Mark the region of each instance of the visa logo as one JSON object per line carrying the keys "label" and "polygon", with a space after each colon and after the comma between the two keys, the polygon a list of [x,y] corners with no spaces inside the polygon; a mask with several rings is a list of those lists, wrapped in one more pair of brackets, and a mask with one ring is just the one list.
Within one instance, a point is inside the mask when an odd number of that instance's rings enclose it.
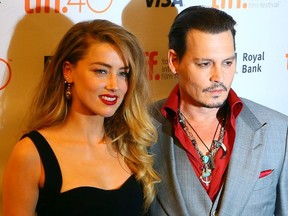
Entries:
{"label": "visa logo", "polygon": [[146,3],[147,7],[153,7],[151,6],[158,7],[174,7],[176,5],[183,6],[183,1],[181,0],[146,0]]}

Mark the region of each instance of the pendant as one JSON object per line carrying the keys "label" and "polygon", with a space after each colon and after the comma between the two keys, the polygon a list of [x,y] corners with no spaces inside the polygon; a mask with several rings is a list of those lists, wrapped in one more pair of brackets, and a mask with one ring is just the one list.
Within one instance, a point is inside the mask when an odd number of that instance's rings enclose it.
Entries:
{"label": "pendant", "polygon": [[203,157],[202,155],[202,159],[204,166],[202,170],[201,177],[200,175],[200,179],[206,186],[210,186],[209,185],[211,181],[211,178],[212,170],[214,167],[213,159],[209,156],[208,155],[204,155]]}
{"label": "pendant", "polygon": [[202,156],[202,160],[204,164],[205,167],[209,167],[210,169],[214,169],[215,168],[214,163],[214,162],[213,158],[207,155],[203,155],[205,156]]}
{"label": "pendant", "polygon": [[209,186],[209,185],[211,182],[211,177],[204,177],[200,176],[200,180],[207,186]]}
{"label": "pendant", "polygon": [[202,171],[202,173],[200,177],[200,180],[207,186],[209,186],[210,183],[212,178],[211,173],[212,175],[212,170],[208,168],[205,167]]}
{"label": "pendant", "polygon": [[212,172],[211,173],[211,169],[205,169],[207,168],[203,169],[201,177],[204,178],[206,178],[210,176]]}
{"label": "pendant", "polygon": [[210,161],[210,157],[206,155],[205,154],[202,158],[203,163],[206,164]]}
{"label": "pendant", "polygon": [[224,143],[220,141],[216,140],[214,140],[215,146],[217,147],[221,147],[223,151],[223,156],[222,154],[221,158],[225,158],[227,153],[227,149]]}

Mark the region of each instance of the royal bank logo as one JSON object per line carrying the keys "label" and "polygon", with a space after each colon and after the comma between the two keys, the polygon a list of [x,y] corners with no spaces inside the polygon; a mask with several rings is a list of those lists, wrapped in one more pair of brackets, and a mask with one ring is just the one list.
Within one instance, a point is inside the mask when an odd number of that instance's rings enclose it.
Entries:
{"label": "royal bank logo", "polygon": [[66,13],[71,10],[74,11],[76,10],[79,13],[85,13],[88,11],[95,13],[103,13],[107,11],[111,6],[113,2],[113,0],[103,0],[99,1],[91,0],[69,0],[65,1],[57,0],[47,0],[43,1],[39,0],[25,0],[25,4],[24,5],[25,11],[27,14],[42,13],[52,13],[50,12],[59,13]]}
{"label": "royal bank logo", "polygon": [[146,5],[148,8],[155,7],[165,7],[163,8],[168,7],[183,6],[183,0],[146,0]]}
{"label": "royal bank logo", "polygon": [[243,64],[242,65],[242,73],[250,73],[261,72],[263,71],[262,64],[265,60],[265,52],[263,51],[259,53],[246,53],[246,52],[242,54],[242,60]]}

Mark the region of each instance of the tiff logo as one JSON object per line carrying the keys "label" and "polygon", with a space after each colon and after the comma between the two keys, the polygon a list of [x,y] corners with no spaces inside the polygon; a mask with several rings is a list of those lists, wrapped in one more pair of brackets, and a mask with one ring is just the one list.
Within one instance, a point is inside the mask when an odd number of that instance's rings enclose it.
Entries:
{"label": "tiff logo", "polygon": [[149,67],[149,80],[153,80],[154,70],[154,65],[155,67],[158,63],[158,60],[157,62],[156,58],[158,55],[158,51],[153,51],[151,52],[145,52],[146,57]]}
{"label": "tiff logo", "polygon": [[229,8],[229,9],[233,8],[237,8],[238,9],[242,8],[246,9],[247,7],[247,3],[242,3],[242,1],[240,0],[212,0],[212,7],[219,9],[221,8],[222,9]]}
{"label": "tiff logo", "polygon": [[[36,13],[40,13],[43,7],[44,9],[44,13],[49,13],[50,11],[50,0],[45,0],[44,3],[44,7],[41,3],[41,0],[34,0],[36,1],[36,5],[35,9],[32,9],[31,6],[31,0],[25,0],[25,10],[27,14],[30,14],[36,12]],[[55,13],[59,13],[60,7],[60,0],[54,0],[55,3],[54,4],[55,8],[54,9]]]}

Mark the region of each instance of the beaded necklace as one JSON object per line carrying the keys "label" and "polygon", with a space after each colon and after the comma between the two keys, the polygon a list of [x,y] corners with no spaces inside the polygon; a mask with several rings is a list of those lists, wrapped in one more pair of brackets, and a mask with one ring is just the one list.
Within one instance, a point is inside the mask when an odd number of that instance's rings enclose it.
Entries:
{"label": "beaded necklace", "polygon": [[[202,161],[203,165],[201,172],[200,179],[206,186],[209,186],[211,182],[212,178],[212,171],[215,167],[214,162],[214,158],[217,152],[220,147],[223,149],[223,154],[221,158],[225,158],[227,151],[226,147],[223,142],[224,135],[225,131],[226,120],[224,117],[222,120],[222,125],[218,139],[219,140],[215,140],[216,135],[220,124],[220,121],[218,124],[215,131],[210,148],[210,150],[208,147],[201,138],[196,131],[189,122],[179,108],[178,111],[179,121],[187,136],[188,136],[192,143],[198,155]],[[195,139],[190,131],[189,132],[188,126],[192,129],[199,139],[203,144],[208,151],[208,153],[204,155],[199,149],[198,145]]]}

